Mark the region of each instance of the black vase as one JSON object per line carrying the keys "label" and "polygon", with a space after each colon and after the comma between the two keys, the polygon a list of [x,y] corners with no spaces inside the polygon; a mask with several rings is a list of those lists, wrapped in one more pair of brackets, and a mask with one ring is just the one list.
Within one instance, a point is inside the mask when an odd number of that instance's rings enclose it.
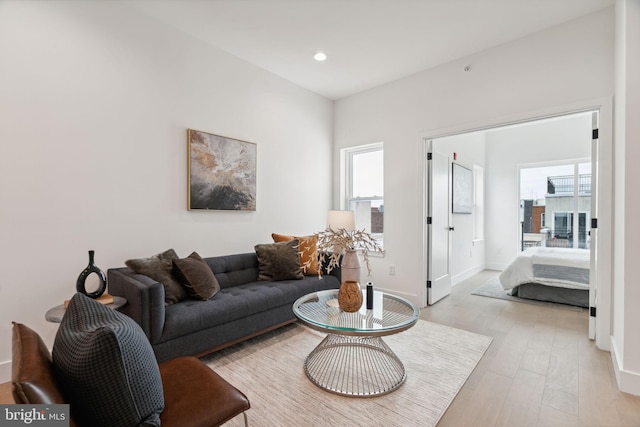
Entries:
{"label": "black vase", "polygon": [[[76,291],[82,293],[94,299],[98,298],[105,292],[106,288],[106,275],[100,268],[95,265],[94,260],[94,251],[90,249],[89,254],[89,263],[87,267],[81,272],[76,282]],[[85,286],[85,282],[88,276],[94,272],[98,276],[100,281],[100,285],[98,289],[94,292],[87,292]]]}

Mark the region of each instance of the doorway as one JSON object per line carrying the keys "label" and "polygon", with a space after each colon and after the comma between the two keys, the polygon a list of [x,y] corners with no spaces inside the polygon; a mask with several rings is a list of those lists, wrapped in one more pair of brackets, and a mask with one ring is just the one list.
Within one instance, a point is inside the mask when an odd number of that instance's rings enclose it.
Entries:
{"label": "doorway", "polygon": [[[447,225],[455,230],[448,240],[451,253],[450,277],[454,285],[484,269],[503,270],[522,247],[521,205],[519,201],[518,170],[522,164],[556,161],[560,159],[590,158],[604,151],[604,161],[593,161],[594,171],[599,168],[609,174],[611,169],[607,171],[610,148],[592,147],[592,116],[600,110],[593,109],[586,111],[562,113],[549,117],[519,121],[513,124],[498,125],[477,130],[455,133],[427,139],[433,141],[432,150],[451,154],[461,162],[473,167],[477,165],[482,167],[486,176],[485,203],[486,230],[484,239],[476,239],[473,234],[459,235],[458,223],[473,222],[456,215],[451,215],[451,222]],[[585,245],[589,242],[590,213],[570,210],[558,212],[552,220],[564,225],[565,231],[562,237],[573,245]],[[579,137],[585,145],[577,152],[569,154],[567,136],[561,128],[565,120],[574,120],[583,123]],[[513,208],[497,205],[496,200],[503,197],[507,192],[513,194]],[[602,275],[592,261],[591,275],[595,286]],[[425,225],[425,256],[430,260],[428,229]],[[529,159],[507,160],[515,154],[531,154]],[[537,128],[547,126],[552,130],[546,135],[539,134]],[[425,182],[425,202],[428,206],[430,183]],[[431,278],[427,260],[425,276],[428,284]],[[608,348],[603,335],[603,342],[596,342],[600,348]],[[610,261],[605,260],[604,274],[610,268]],[[601,184],[594,183],[593,190],[595,194]],[[602,198],[594,197],[594,204],[603,202]],[[596,219],[597,211],[593,209],[592,216]],[[608,331],[609,324],[603,320]],[[427,162],[424,170],[428,170]]]}

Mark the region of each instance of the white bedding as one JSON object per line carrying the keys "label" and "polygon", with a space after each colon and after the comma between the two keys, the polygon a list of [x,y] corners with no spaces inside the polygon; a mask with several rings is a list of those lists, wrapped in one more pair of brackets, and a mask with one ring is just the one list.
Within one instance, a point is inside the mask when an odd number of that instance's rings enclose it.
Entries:
{"label": "white bedding", "polygon": [[504,290],[509,290],[526,283],[539,283],[544,285],[574,289],[589,289],[590,250],[581,249],[534,247],[524,251],[498,276]]}

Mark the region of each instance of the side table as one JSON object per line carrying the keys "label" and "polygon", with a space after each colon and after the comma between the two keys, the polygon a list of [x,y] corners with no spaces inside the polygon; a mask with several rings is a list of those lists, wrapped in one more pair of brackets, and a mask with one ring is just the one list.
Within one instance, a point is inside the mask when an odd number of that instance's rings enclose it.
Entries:
{"label": "side table", "polygon": [[408,300],[382,292],[374,291],[374,309],[366,309],[364,304],[358,312],[348,313],[341,310],[337,305],[338,289],[310,293],[298,299],[293,306],[293,312],[305,325],[328,334],[307,357],[304,364],[304,370],[308,378],[317,386],[332,393],[353,397],[367,397],[378,396],[390,393],[402,385],[406,378],[406,373],[403,363],[381,337],[403,332],[417,323],[420,309]]}
{"label": "side table", "polygon": [[[64,304],[60,304],[60,305],[53,307],[46,312],[45,317],[47,321],[56,323],[60,323],[65,313],[65,308]],[[105,304],[106,307],[116,310],[122,307],[127,303],[127,299],[123,297],[117,296],[113,296],[114,302],[110,304]]]}

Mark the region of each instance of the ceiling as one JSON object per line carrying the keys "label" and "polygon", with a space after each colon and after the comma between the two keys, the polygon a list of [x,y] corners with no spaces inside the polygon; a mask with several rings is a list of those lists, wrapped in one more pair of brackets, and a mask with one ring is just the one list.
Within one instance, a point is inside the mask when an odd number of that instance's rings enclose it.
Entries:
{"label": "ceiling", "polygon": [[[335,100],[511,41],[613,5],[614,0],[134,0],[133,5],[145,13],[205,41],[218,48],[327,98]],[[314,61],[313,54],[317,51],[327,52],[328,58],[323,62]]]}

